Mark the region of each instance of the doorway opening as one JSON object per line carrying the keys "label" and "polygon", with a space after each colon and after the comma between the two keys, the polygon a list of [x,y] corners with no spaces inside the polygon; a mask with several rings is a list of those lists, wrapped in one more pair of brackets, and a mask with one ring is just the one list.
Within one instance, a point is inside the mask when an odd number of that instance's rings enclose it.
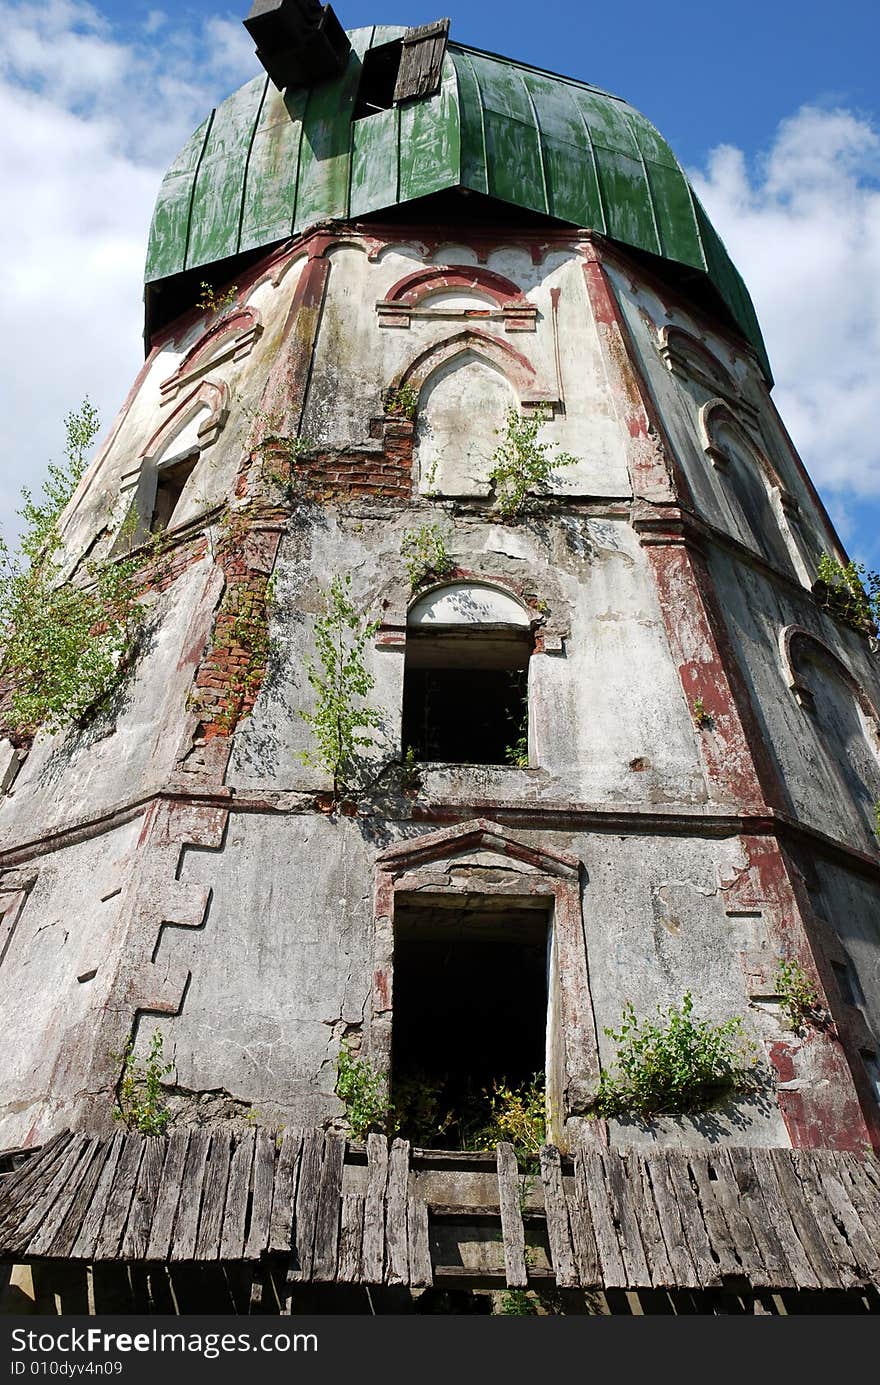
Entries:
{"label": "doorway opening", "polygon": [[398,897],[395,909],[391,1097],[400,1118],[402,1135],[422,1148],[483,1148],[487,1142],[483,1133],[492,1120],[492,1100],[501,1087],[525,1095],[544,1120],[544,1073],[547,1062],[551,925],[548,899],[499,896],[434,896],[429,900]]}

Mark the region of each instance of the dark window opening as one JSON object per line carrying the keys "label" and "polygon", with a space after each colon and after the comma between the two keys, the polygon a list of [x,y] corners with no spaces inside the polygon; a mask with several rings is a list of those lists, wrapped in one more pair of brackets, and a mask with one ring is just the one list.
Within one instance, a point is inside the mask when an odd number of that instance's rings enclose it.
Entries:
{"label": "dark window opening", "polygon": [[357,121],[393,107],[395,93],[403,46],[401,41],[397,40],[369,50],[364,56],[358,93],[352,120]]}
{"label": "dark window opening", "polygon": [[169,527],[185,486],[197,463],[199,456],[198,450],[194,450],[176,462],[161,468],[157,474],[157,486],[153,512],[150,523],[150,531],[154,533],[163,531]]}
{"label": "dark window opening", "polygon": [[416,760],[472,764],[528,764],[528,664],[531,641],[519,633],[490,631],[479,628],[441,635],[409,631],[407,641],[403,704],[403,748],[411,748]]}
{"label": "dark window opening", "polygon": [[876,1098],[880,1104],[880,1060],[875,1052],[868,1050],[861,1050],[860,1055]]}
{"label": "dark window opening", "polygon": [[391,1096],[402,1122],[402,1135],[421,1147],[454,1149],[479,1146],[478,1133],[491,1117],[490,1098],[496,1085],[523,1089],[545,1068],[548,1003],[548,915],[545,901],[536,908],[530,901],[439,897],[430,904],[398,903],[395,914],[394,995]]}
{"label": "dark window opening", "polygon": [[832,962],[832,967],[843,1001],[847,1004],[854,1007],[864,1006],[865,1000],[858,977],[851,963],[848,959],[845,963]]}

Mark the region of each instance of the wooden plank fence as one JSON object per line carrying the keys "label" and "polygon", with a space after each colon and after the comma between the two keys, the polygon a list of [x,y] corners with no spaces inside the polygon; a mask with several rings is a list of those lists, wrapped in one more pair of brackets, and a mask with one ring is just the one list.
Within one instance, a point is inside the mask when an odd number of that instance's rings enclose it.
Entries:
{"label": "wooden plank fence", "polygon": [[[163,1140],[120,1132],[107,1139],[64,1131],[0,1178],[0,1261],[60,1260],[95,1262],[284,1262],[291,1281],[425,1287],[455,1268],[438,1266],[430,1221],[457,1211],[416,1196],[409,1142],[370,1135],[358,1191],[345,1187],[346,1164],[364,1161],[340,1134],[315,1130],[240,1130],[221,1126],[179,1129]],[[585,1148],[568,1159],[550,1145],[540,1152],[540,1172],[523,1177],[511,1145],[500,1144],[496,1156],[497,1201],[457,1209],[459,1214],[497,1227],[500,1254],[496,1282],[520,1289],[534,1281],[525,1229],[539,1223],[551,1274],[559,1288],[698,1290],[725,1286],[748,1291],[880,1289],[880,1162],[841,1152],[743,1149],[614,1151]],[[430,1163],[432,1151],[419,1151],[418,1168]],[[544,1209],[525,1196],[540,1188]]]}

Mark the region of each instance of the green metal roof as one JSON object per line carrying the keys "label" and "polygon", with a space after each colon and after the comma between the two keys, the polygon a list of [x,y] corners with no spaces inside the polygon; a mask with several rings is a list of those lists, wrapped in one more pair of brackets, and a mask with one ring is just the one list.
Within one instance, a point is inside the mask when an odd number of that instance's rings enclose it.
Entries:
{"label": "green metal roof", "polygon": [[352,122],[364,52],[403,35],[402,27],[374,27],[352,31],[348,65],[339,78],[280,94],[265,74],[252,79],[217,108],[193,135],[163,180],[151,227],[145,279],[151,283],[283,240],[324,220],[355,218],[449,189],[463,188],[588,229],[706,274],[757,353],[769,378],[769,367],[753,305],[744,284],[667,143],[637,110],[598,88],[452,43],[443,61],[441,86],[437,94]]}

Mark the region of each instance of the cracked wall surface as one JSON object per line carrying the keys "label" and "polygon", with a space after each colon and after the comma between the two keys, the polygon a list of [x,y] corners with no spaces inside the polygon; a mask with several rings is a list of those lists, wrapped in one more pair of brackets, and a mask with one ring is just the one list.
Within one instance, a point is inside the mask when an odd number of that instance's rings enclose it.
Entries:
{"label": "cracked wall surface", "polygon": [[[63,521],[68,570],[89,550],[107,557],[126,511],[147,532],[160,464],[186,442],[199,456],[157,558],[144,558],[145,637],[113,703],[86,727],[38,738],[0,803],[0,1003],[13,1042],[0,1062],[0,1147],[36,1142],[63,1120],[108,1129],[126,1042],[143,1059],[156,1028],[164,1035],[169,1106],[179,1122],[259,1118],[288,1125],[339,1122],[334,1065],[343,1038],[387,1048],[394,941],[383,853],[477,821],[512,835],[505,846],[453,847],[441,874],[447,890],[538,889],[543,852],[564,855],[577,904],[559,887],[572,966],[558,984],[583,991],[571,1013],[590,1016],[595,1039],[563,1034],[552,1056],[580,1121],[596,1061],[614,1061],[609,1036],[628,1000],[646,1016],[692,992],[698,1013],[720,1022],[738,1013],[758,1047],[761,1088],[705,1118],[613,1123],[598,1134],[616,1143],[857,1145],[880,1138],[876,1102],[860,1056],[880,1044],[880,852],[868,809],[880,792],[880,683],[875,644],[819,607],[810,590],[819,556],[838,542],[775,413],[754,357],[724,323],[604,243],[558,231],[439,231],[324,227],[239,273],[227,312],[188,311],[163,332]],[[434,522],[443,530],[458,587],[488,582],[518,604],[529,629],[529,767],[435,763],[401,775],[401,715],[411,591],[400,547],[407,531]],[[365,655],[381,726],[342,802],[332,803],[330,777],[303,762],[315,696],[306,668],[331,579],[347,573],[355,606],[379,625]],[[575,456],[517,522],[502,523],[488,477],[506,407],[551,414],[541,437]],[[772,982],[780,956],[796,958],[820,992],[828,1025],[794,1033]],[[504,304],[481,292],[474,266],[513,285]],[[835,977],[850,958],[863,1001],[847,1002]],[[394,414],[388,392],[410,383],[416,417]],[[391,297],[416,269],[429,285],[413,302]]]}

